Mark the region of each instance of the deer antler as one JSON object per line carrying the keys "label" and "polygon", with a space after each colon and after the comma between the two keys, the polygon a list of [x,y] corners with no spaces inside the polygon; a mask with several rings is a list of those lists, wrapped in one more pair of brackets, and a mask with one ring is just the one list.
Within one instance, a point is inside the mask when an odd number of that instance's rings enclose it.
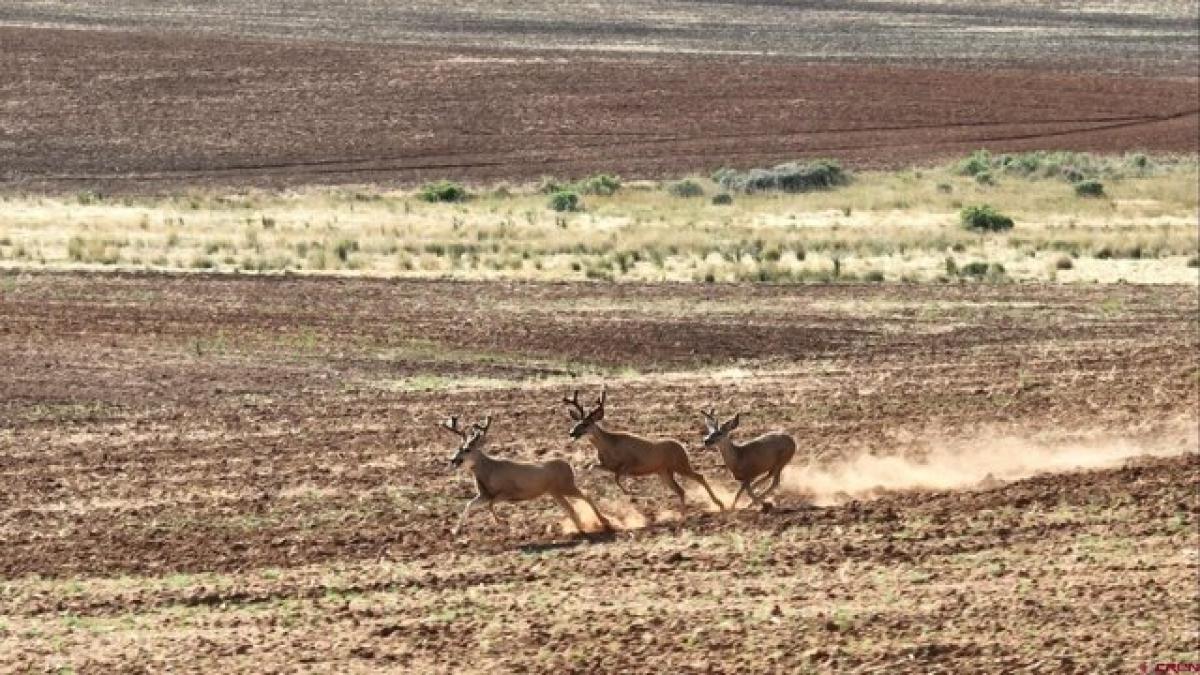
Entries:
{"label": "deer antler", "polygon": [[472,427],[481,435],[487,432],[488,428],[490,427],[491,419],[490,414],[489,416],[485,416],[483,424],[477,423],[473,423]]}
{"label": "deer antler", "polygon": [[575,390],[570,398],[563,397],[562,402],[567,405],[574,407],[578,414],[577,419],[582,419],[586,414],[586,412],[578,401],[579,391]]}
{"label": "deer antler", "polygon": [[711,429],[717,428],[718,424],[715,407],[707,412],[701,408],[700,412],[705,418],[707,426]]}
{"label": "deer antler", "polygon": [[598,408],[603,408],[606,400],[607,394],[607,387],[605,384],[602,388],[601,396],[596,406]]}
{"label": "deer antler", "polygon": [[459,420],[458,416],[450,416],[449,418],[441,423],[440,427],[449,431],[462,438],[466,439],[466,432],[459,427]]}

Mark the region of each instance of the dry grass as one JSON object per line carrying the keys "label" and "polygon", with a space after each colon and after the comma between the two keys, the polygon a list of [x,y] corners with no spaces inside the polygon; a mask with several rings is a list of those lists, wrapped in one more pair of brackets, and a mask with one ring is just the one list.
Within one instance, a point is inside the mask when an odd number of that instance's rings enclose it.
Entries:
{"label": "dry grass", "polygon": [[[1197,251],[1197,163],[1186,159],[1152,176],[1104,180],[1108,199],[1080,199],[1063,180],[998,176],[994,185],[983,185],[948,168],[858,174],[849,187],[797,195],[769,194],[735,195],[730,206],[710,203],[718,188],[701,178],[705,198],[676,198],[663,184],[637,183],[609,196],[585,195],[583,212],[563,214],[547,208],[546,197],[531,187],[485,191],[464,204],[429,204],[412,192],[360,189],[314,189],[296,193],[196,194],[156,199],[107,199],[87,192],[73,197],[9,196],[0,210],[0,266],[24,268],[122,268],[260,273],[282,272],[417,277],[795,282],[808,280],[927,281],[959,276],[957,270],[972,262],[998,263],[1005,271],[989,278],[1072,281],[1196,282],[1196,273],[1186,262]],[[982,236],[961,229],[957,213],[964,205],[986,203],[1015,218],[1018,226],[1005,234]]]}

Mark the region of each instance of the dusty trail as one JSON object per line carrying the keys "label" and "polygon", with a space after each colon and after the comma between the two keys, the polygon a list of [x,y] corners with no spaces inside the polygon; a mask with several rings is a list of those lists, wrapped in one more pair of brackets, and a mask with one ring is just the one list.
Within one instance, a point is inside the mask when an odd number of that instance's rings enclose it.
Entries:
{"label": "dusty trail", "polygon": [[862,455],[840,458],[827,464],[806,465],[801,461],[786,473],[780,489],[822,507],[859,499],[868,499],[894,492],[987,489],[1009,482],[1040,475],[1119,467],[1133,461],[1194,455],[1200,450],[1194,430],[1195,420],[1182,420],[1174,431],[1156,439],[1120,438],[1087,439],[1085,434],[1079,434],[1080,440],[1064,442],[1040,442],[1026,438],[990,434],[982,428],[978,438],[944,444],[934,440],[921,440],[916,446],[932,446],[925,452],[884,455]]}

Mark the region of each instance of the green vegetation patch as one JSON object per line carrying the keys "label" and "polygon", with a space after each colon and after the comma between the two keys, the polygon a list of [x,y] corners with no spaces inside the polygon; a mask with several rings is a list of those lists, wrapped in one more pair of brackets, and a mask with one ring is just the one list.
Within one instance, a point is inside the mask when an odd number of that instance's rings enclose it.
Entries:
{"label": "green vegetation patch", "polygon": [[796,193],[833,188],[850,183],[850,175],[843,170],[837,161],[825,159],[821,159],[806,163],[793,162],[778,165],[768,169],[752,169],[748,171],[740,171],[733,169],[721,169],[714,173],[713,180],[727,190],[749,193],[775,191],[789,193]]}

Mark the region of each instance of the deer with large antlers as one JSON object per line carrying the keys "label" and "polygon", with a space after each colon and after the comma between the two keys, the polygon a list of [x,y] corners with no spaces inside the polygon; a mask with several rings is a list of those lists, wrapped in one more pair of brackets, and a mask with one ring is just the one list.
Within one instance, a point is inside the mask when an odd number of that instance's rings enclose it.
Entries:
{"label": "deer with large antlers", "polygon": [[613,527],[592,501],[577,488],[572,467],[564,460],[554,460],[538,463],[526,463],[494,458],[484,452],[491,420],[489,415],[482,424],[474,422],[468,431],[460,428],[457,416],[452,416],[439,426],[461,438],[461,444],[449,462],[456,467],[464,465],[474,474],[478,495],[468,503],[452,533],[458,535],[472,509],[481,503],[486,504],[497,522],[503,522],[495,508],[495,502],[517,502],[530,500],[548,494],[565,510],[580,533],[587,532],[569,499],[580,499],[589,505],[606,531]]}
{"label": "deer with large antlers", "polygon": [[621,482],[622,476],[658,475],[663,483],[679,497],[682,508],[686,508],[685,492],[676,479],[676,475],[684,476],[702,485],[712,500],[722,510],[726,509],[703,476],[692,468],[684,444],[672,439],[648,439],[634,434],[607,430],[599,423],[604,417],[607,392],[604,388],[597,403],[590,412],[585,410],[578,400],[579,393],[576,389],[570,398],[565,397],[561,400],[568,406],[568,414],[575,423],[568,433],[573,441],[586,435],[596,449],[599,466],[614,473],[614,479],[619,489],[626,494],[631,494]]}
{"label": "deer with large antlers", "polygon": [[[783,468],[791,461],[796,451],[796,442],[791,436],[781,432],[771,432],[740,444],[732,441],[730,433],[739,426],[741,412],[722,424],[718,422],[715,409],[710,411],[701,411],[707,431],[703,436],[704,447],[717,447],[734,478],[740,482],[740,487],[730,507],[734,509],[743,492],[748,494],[754,504],[762,505],[765,497],[779,486]],[[755,487],[760,487],[771,480],[770,486],[760,495],[755,494]]]}

